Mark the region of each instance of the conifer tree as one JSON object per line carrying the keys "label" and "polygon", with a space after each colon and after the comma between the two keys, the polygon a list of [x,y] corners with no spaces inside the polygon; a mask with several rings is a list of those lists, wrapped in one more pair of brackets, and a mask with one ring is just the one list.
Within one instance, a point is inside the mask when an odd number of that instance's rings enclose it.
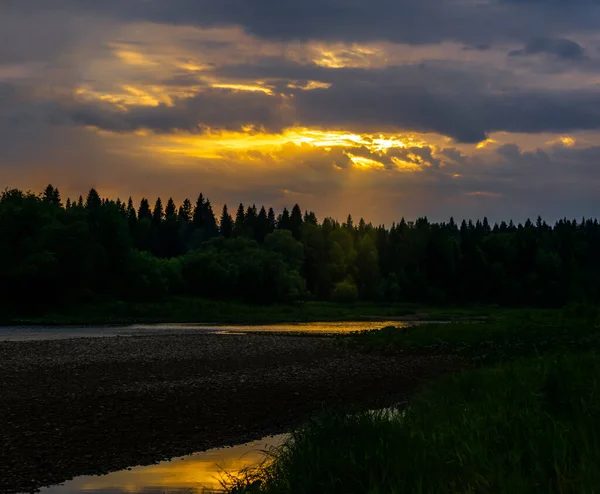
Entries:
{"label": "conifer tree", "polygon": [[266,210],[264,206],[262,206],[257,216],[256,222],[256,226],[254,230],[254,237],[258,242],[262,243],[267,235],[271,233],[269,221],[268,216]]}
{"label": "conifer tree", "polygon": [[194,210],[192,222],[194,227],[198,230],[204,226],[204,208],[205,204],[204,197],[202,193],[200,193],[197,199],[196,204]]}
{"label": "conifer tree", "polygon": [[285,207],[278,219],[277,226],[278,229],[284,229],[291,230],[290,215],[289,211]]}
{"label": "conifer tree", "polygon": [[184,222],[189,223],[192,219],[193,212],[192,207],[191,201],[187,197],[183,202],[182,206],[180,206],[178,215],[180,220]]}
{"label": "conifer tree", "polygon": [[54,187],[50,184],[48,184],[44,190],[43,195],[43,200],[47,202],[51,202],[54,192]]}
{"label": "conifer tree", "polygon": [[148,199],[144,197],[144,198],[141,199],[140,205],[138,211],[138,218],[139,220],[146,219],[152,219],[152,213],[150,208]]}
{"label": "conifer tree", "polygon": [[153,224],[157,226],[160,225],[164,218],[164,212],[161,198],[159,197],[158,197],[155,204],[152,215]]}
{"label": "conifer tree", "polygon": [[245,227],[246,235],[252,238],[256,238],[257,209],[255,205],[251,205],[253,206],[248,206],[247,210],[246,210],[244,223]]}
{"label": "conifer tree", "polygon": [[165,217],[168,218],[174,217],[176,214],[176,207],[174,202],[172,198],[169,198],[165,211]]}
{"label": "conifer tree", "polygon": [[217,224],[210,200],[206,199],[203,206],[203,227],[205,231],[204,235],[206,239],[207,238],[211,238],[217,236],[219,233]]}
{"label": "conifer tree", "polygon": [[234,224],[233,223],[233,219],[229,213],[228,214],[228,209],[226,203],[223,207],[222,214],[220,220],[220,233],[224,238],[228,239],[232,237],[233,233]]}
{"label": "conifer tree", "polygon": [[299,241],[301,238],[301,231],[303,222],[302,217],[302,213],[300,208],[298,204],[295,204],[291,211],[290,220],[290,229],[294,238]]}
{"label": "conifer tree", "polygon": [[85,207],[90,210],[94,210],[100,208],[102,204],[102,201],[97,191],[93,188],[89,191],[86,201],[86,203]]}
{"label": "conifer tree", "polygon": [[276,217],[274,211],[272,207],[270,207],[268,211],[267,218],[268,218],[269,228],[268,233],[272,233],[276,228]]}
{"label": "conifer tree", "polygon": [[244,207],[241,202],[237,209],[234,227],[234,234],[237,238],[245,235],[245,212]]}
{"label": "conifer tree", "polygon": [[354,229],[352,216],[349,214],[347,218],[346,222],[344,226],[350,231],[354,231],[352,230]]}
{"label": "conifer tree", "polygon": [[129,196],[127,207],[127,215],[129,228],[130,232],[134,232],[137,221],[137,217],[132,198],[130,197]]}

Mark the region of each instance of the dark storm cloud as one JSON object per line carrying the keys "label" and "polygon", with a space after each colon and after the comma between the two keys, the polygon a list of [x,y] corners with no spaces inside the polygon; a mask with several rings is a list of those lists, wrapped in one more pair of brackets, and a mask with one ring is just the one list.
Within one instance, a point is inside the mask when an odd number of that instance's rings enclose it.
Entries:
{"label": "dark storm cloud", "polygon": [[240,92],[224,89],[207,89],[192,98],[181,100],[174,106],[161,105],[154,107],[137,107],[124,111],[111,105],[101,105],[93,103],[80,103],[63,110],[75,124],[93,126],[106,130],[118,132],[129,132],[141,129],[148,129],[158,132],[167,132],[177,130],[185,130],[200,133],[208,127],[216,129],[239,130],[248,124],[273,132],[279,132],[286,126],[292,123],[282,100],[262,93]]}
{"label": "dark storm cloud", "polygon": [[206,27],[239,25],[249,33],[264,38],[283,40],[337,40],[350,41],[387,40],[414,44],[435,43],[446,40],[459,41],[469,45],[479,45],[501,40],[524,40],[531,37],[549,36],[575,30],[594,30],[600,27],[600,8],[596,2],[582,0],[570,1],[489,1],[485,3],[472,0],[305,0],[301,2],[290,0],[132,0],[125,2],[114,0],[57,0],[50,2],[46,0],[4,0],[4,9],[24,11],[40,10],[53,11],[59,9],[80,14],[89,14],[131,21],[148,21],[161,23],[194,25]]}
{"label": "dark storm cloud", "polygon": [[[119,132],[128,132],[143,128],[163,132],[180,129],[198,131],[206,128],[239,129],[248,124],[276,132],[290,125],[364,129],[399,129],[441,133],[463,142],[478,142],[494,131],[521,132],[561,132],[600,128],[600,92],[593,89],[574,90],[519,89],[519,81],[508,71],[464,63],[440,61],[388,67],[382,69],[332,68],[292,62],[282,56],[262,57],[255,63],[214,68],[210,73],[216,77],[244,80],[264,80],[280,92],[291,93],[291,99],[259,92],[239,92],[206,88],[190,99],[176,101],[175,106],[137,107],[124,110],[108,104],[44,100],[12,112],[11,119],[23,122],[33,114],[52,122],[94,126]],[[60,52],[67,52],[74,28],[67,22],[89,13],[100,18],[218,26],[239,25],[258,36],[292,39],[342,39],[346,40],[387,39],[419,43],[459,38],[477,51],[490,49],[489,38],[499,33],[507,39],[529,38],[522,49],[511,52],[513,59],[544,52],[566,62],[555,70],[569,71],[568,63],[585,58],[582,46],[569,39],[549,36],[535,37],[536,31],[589,27],[594,12],[588,3],[575,2],[567,13],[557,2],[540,13],[541,2],[480,2],[445,0],[426,0],[419,2],[404,0],[307,0],[301,3],[284,0],[244,0],[194,1],[186,0],[76,1],[5,0],[0,6],[0,13],[9,12],[13,19],[28,10],[41,19],[44,9],[59,21],[62,7],[66,21],[31,33],[32,44],[4,43],[0,53],[0,61],[29,60],[24,52],[31,51],[33,59],[49,55],[38,45],[53,46]],[[195,75],[181,71],[172,73],[160,82],[182,87],[199,85]],[[313,80],[331,84],[331,88],[306,91],[288,88],[288,84],[301,85]],[[188,44],[198,43],[199,52],[211,50],[210,41],[189,39]],[[137,82],[152,82],[153,73],[137,76]],[[593,70],[598,64],[587,59],[581,70]],[[494,16],[492,27],[479,22]],[[228,42],[217,41],[219,48],[228,47]],[[97,48],[105,54],[106,45]],[[10,36],[19,30],[13,26]]]}
{"label": "dark storm cloud", "polygon": [[547,38],[538,38],[528,42],[523,49],[515,50],[508,53],[509,56],[523,56],[539,54],[549,54],[564,59],[583,59],[585,51],[583,47],[577,43],[568,39],[561,38],[557,39]]}
{"label": "dark storm cloud", "polygon": [[[205,127],[237,130],[248,124],[275,132],[292,125],[332,128],[345,128],[368,132],[399,129],[443,134],[462,142],[477,142],[485,139],[489,132],[498,131],[530,133],[543,132],[567,132],[575,130],[600,128],[600,90],[577,91],[533,89],[521,90],[509,87],[510,77],[502,82],[502,73],[485,76],[460,67],[442,66],[402,66],[378,70],[344,69],[327,70],[320,79],[332,84],[330,88],[306,91],[286,88],[292,97],[254,92],[207,88],[192,98],[175,101],[175,106],[137,107],[125,111],[113,105],[73,102],[61,110],[76,124],[96,126],[108,130],[127,132],[143,128],[163,132],[180,129],[197,131]],[[308,67],[303,75],[308,79],[322,68]]]}
{"label": "dark storm cloud", "polygon": [[[382,71],[365,71],[364,78],[340,78],[331,88],[300,92],[295,97],[297,119],[306,125],[336,126],[341,122],[358,127],[390,126],[419,131],[435,132],[452,137],[461,142],[477,142],[485,139],[488,132],[498,131],[519,132],[565,132],[580,129],[600,129],[600,92],[592,90],[586,91],[562,91],[503,89],[499,87],[490,87],[486,79],[468,72],[440,69],[423,70],[411,68],[396,68]],[[415,77],[420,70],[421,76]]]}

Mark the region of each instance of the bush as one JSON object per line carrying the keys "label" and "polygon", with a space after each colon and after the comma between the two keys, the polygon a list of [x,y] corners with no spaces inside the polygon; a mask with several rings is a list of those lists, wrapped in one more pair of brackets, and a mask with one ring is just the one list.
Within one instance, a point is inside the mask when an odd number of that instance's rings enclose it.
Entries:
{"label": "bush", "polygon": [[355,284],[349,280],[345,280],[336,284],[332,294],[332,299],[337,302],[344,303],[351,303],[355,302],[358,298],[358,290]]}

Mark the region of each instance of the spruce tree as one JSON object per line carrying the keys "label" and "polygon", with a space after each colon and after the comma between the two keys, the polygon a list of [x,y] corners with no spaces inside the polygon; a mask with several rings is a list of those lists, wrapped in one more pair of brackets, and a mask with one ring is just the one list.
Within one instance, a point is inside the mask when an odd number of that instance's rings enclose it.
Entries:
{"label": "spruce tree", "polygon": [[354,229],[352,216],[349,214],[347,218],[346,222],[344,226],[350,231],[354,231],[352,230]]}
{"label": "spruce tree", "polygon": [[44,189],[43,196],[43,200],[48,203],[52,203],[53,202],[54,194],[54,187],[50,184]]}
{"label": "spruce tree", "polygon": [[262,243],[267,235],[270,233],[270,226],[268,216],[266,210],[264,206],[262,206],[257,216],[256,222],[256,226],[254,230],[254,237],[258,242]]}
{"label": "spruce tree", "polygon": [[234,224],[233,223],[233,219],[229,213],[228,214],[228,209],[226,203],[223,207],[222,214],[220,220],[220,233],[223,237],[228,239],[232,237],[233,233]]}
{"label": "spruce tree", "polygon": [[52,204],[58,207],[62,207],[62,203],[59,190],[57,189],[59,188],[55,188],[52,197]]}
{"label": "spruce tree", "polygon": [[137,221],[137,217],[135,209],[133,205],[133,201],[131,197],[129,197],[127,207],[127,215],[129,228],[130,232],[134,232]]}
{"label": "spruce tree", "polygon": [[198,230],[204,226],[204,220],[203,216],[204,212],[204,197],[202,193],[200,193],[197,199],[196,204],[194,210],[192,222],[194,227]]}
{"label": "spruce tree", "polygon": [[276,217],[274,211],[272,207],[270,207],[267,216],[269,225],[269,229],[268,233],[272,233],[276,228]]}
{"label": "spruce tree", "polygon": [[94,210],[100,208],[102,204],[102,201],[97,191],[93,188],[89,191],[86,201],[86,203],[85,207],[90,210]]}
{"label": "spruce tree", "polygon": [[167,218],[174,217],[176,214],[176,207],[174,202],[172,198],[169,198],[165,211],[165,217]]}
{"label": "spruce tree", "polygon": [[184,222],[189,223],[192,219],[193,211],[191,202],[187,197],[183,202],[182,206],[180,206],[178,216],[179,214],[179,219]]}
{"label": "spruce tree", "polygon": [[237,238],[245,235],[245,212],[244,207],[241,202],[237,209],[234,227],[234,234]]}
{"label": "spruce tree", "polygon": [[203,206],[203,227],[205,231],[204,236],[206,238],[212,238],[218,235],[219,233],[217,224],[210,200],[206,199]]}
{"label": "spruce tree", "polygon": [[138,211],[138,219],[141,220],[146,218],[148,219],[152,219],[152,213],[150,208],[148,199],[144,197],[144,198],[141,199],[140,205]]}
{"label": "spruce tree", "polygon": [[289,211],[285,207],[278,219],[277,226],[277,228],[282,230],[284,229],[291,230],[290,215]]}
{"label": "spruce tree", "polygon": [[244,223],[245,225],[246,235],[252,238],[256,238],[257,209],[255,205],[252,205],[247,208],[245,215],[245,219]]}
{"label": "spruce tree", "polygon": [[295,204],[291,211],[290,220],[290,229],[294,238],[299,241],[301,238],[301,231],[303,222],[302,217],[302,213],[300,208],[298,204]]}
{"label": "spruce tree", "polygon": [[153,224],[157,226],[161,224],[161,223],[164,218],[164,213],[163,208],[162,201],[160,197],[158,197],[156,201],[152,215]]}

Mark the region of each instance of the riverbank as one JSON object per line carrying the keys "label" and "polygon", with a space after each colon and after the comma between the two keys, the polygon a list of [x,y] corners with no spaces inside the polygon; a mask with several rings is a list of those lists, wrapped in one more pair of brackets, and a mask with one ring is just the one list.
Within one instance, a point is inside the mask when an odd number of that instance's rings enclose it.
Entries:
{"label": "riverbank", "polygon": [[404,400],[432,378],[461,367],[461,358],[452,357],[367,354],[341,344],[333,337],[238,334],[98,338],[0,343],[0,423],[6,424],[0,437],[0,493],[23,492],[85,474],[99,474],[219,446],[243,442],[295,427],[324,409],[375,408]]}
{"label": "riverbank", "polygon": [[453,493],[458,492],[526,493],[535,492],[566,493],[592,493],[600,490],[600,415],[600,394],[598,390],[600,335],[598,311],[567,317],[568,311],[534,317],[526,314],[482,323],[432,324],[411,328],[387,328],[344,337],[347,344],[370,355],[440,355],[462,357],[471,369],[445,377],[414,398],[403,414],[328,414],[297,429],[288,443],[274,453],[270,461],[238,479],[231,479],[230,494],[273,494],[283,492],[337,494],[360,494],[367,492]]}
{"label": "riverbank", "polygon": [[505,311],[496,307],[432,307],[413,304],[382,304],[363,302],[352,304],[339,304],[328,302],[310,301],[284,305],[251,305],[229,301],[218,301],[194,297],[171,297],[160,303],[128,303],[120,301],[107,301],[33,314],[0,314],[0,325],[73,325],[180,323],[196,323],[261,324],[289,322],[341,321],[375,320],[380,319],[395,320],[445,320],[486,317]]}

